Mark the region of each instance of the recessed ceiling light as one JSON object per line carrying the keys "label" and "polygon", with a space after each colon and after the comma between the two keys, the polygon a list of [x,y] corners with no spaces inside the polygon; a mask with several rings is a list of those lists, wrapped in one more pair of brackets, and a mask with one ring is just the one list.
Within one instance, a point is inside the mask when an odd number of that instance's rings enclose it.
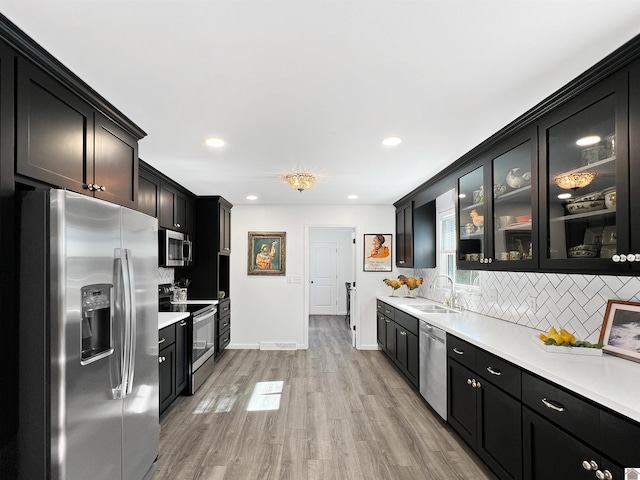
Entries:
{"label": "recessed ceiling light", "polygon": [[395,146],[401,143],[402,139],[398,137],[387,137],[389,138],[385,138],[382,142],[383,145],[388,146]]}
{"label": "recessed ceiling light", "polygon": [[209,138],[205,140],[205,142],[208,146],[215,147],[220,147],[224,146],[225,143],[223,139],[218,138]]}
{"label": "recessed ceiling light", "polygon": [[255,195],[249,195],[245,198],[248,200],[257,200],[258,197]]}
{"label": "recessed ceiling light", "polygon": [[577,146],[588,146],[596,144],[600,142],[602,138],[596,135],[592,135],[594,136],[586,136],[581,138],[576,141]]}
{"label": "recessed ceiling light", "polygon": [[352,194],[347,196],[348,199],[353,200],[358,198],[358,195]]}

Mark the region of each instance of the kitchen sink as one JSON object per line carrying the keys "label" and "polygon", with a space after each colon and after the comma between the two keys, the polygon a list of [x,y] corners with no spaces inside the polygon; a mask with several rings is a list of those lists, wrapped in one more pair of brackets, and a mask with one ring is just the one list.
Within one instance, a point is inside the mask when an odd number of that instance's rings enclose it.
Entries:
{"label": "kitchen sink", "polygon": [[459,313],[455,310],[449,309],[439,305],[431,304],[424,304],[422,305],[410,305],[410,307],[425,313]]}

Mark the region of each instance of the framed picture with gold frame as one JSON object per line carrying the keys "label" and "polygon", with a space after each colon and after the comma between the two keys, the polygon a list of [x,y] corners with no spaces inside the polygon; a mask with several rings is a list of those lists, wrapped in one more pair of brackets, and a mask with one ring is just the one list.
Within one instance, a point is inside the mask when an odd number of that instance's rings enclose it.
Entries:
{"label": "framed picture with gold frame", "polygon": [[600,335],[600,342],[604,343],[603,351],[638,362],[640,362],[640,303],[634,302],[615,300],[608,300],[607,306]]}
{"label": "framed picture with gold frame", "polygon": [[248,275],[284,276],[286,267],[286,232],[248,232]]}

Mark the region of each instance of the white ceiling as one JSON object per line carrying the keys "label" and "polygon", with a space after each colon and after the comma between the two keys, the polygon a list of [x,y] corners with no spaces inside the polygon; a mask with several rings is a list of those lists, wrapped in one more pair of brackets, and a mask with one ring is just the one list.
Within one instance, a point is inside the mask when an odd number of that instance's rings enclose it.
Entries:
{"label": "white ceiling", "polygon": [[[259,196],[257,202],[272,204],[389,204],[402,197],[640,32],[640,2],[636,0],[441,0],[365,0],[211,1],[183,0],[0,0],[0,11],[149,134],[140,143],[140,157],[198,195],[222,195],[234,204],[246,204],[249,193]],[[317,184],[303,194],[290,189],[281,178],[286,172],[309,170],[318,176]],[[227,144],[219,150],[203,144],[209,136],[223,137]],[[393,148],[380,145],[386,136],[400,136],[404,143]],[[349,194],[359,194],[357,201],[346,200]]]}

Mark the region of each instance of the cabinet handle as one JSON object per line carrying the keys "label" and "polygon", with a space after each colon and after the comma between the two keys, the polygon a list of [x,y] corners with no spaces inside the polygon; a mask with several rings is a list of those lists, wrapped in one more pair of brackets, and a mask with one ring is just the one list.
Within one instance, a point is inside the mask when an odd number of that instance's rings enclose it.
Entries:
{"label": "cabinet handle", "polygon": [[501,374],[502,373],[498,370],[494,370],[490,365],[486,370],[491,374],[493,375],[500,376]]}
{"label": "cabinet handle", "polygon": [[607,470],[602,471],[598,470],[596,472],[596,477],[600,480],[612,480],[613,478],[612,474]]}
{"label": "cabinet handle", "polygon": [[634,262],[636,258],[635,255],[636,254],[629,253],[626,257],[628,262]]}
{"label": "cabinet handle", "polygon": [[176,224],[175,222],[174,227],[179,228],[181,227],[181,225],[177,223]]}
{"label": "cabinet handle", "polygon": [[225,323],[224,322],[223,327],[225,327],[229,324],[227,323]]}
{"label": "cabinet handle", "polygon": [[467,384],[470,385],[472,384],[472,379],[468,378],[470,379],[467,379]]}
{"label": "cabinet handle", "polygon": [[158,344],[160,344],[164,343],[166,339],[165,338],[161,338],[158,342]]}
{"label": "cabinet handle", "polygon": [[385,319],[385,323],[391,323],[391,321],[387,319]]}
{"label": "cabinet handle", "polygon": [[453,352],[459,355],[464,355],[464,351],[458,350],[458,349],[454,347],[453,350]]}
{"label": "cabinet handle", "polygon": [[230,251],[230,248],[229,247],[225,247],[224,250],[226,251]]}
{"label": "cabinet handle", "polygon": [[90,191],[94,191],[96,189],[94,184],[90,183],[89,184],[85,184],[84,183],[83,188],[88,190]]}
{"label": "cabinet handle", "polygon": [[591,470],[598,470],[598,464],[594,460],[588,461],[589,460],[584,460],[582,463],[582,467],[586,470],[590,471]]}
{"label": "cabinet handle", "polygon": [[565,407],[559,404],[557,405],[550,401],[545,398],[542,398],[541,400],[543,404],[547,407],[556,411],[561,412],[565,411]]}
{"label": "cabinet handle", "polygon": [[186,325],[186,321],[183,320],[179,325],[180,327],[184,327]]}
{"label": "cabinet handle", "polygon": [[402,331],[399,333],[403,336],[405,336],[408,334],[404,331]]}
{"label": "cabinet handle", "polygon": [[103,185],[99,185],[101,186],[96,186],[96,190],[104,192],[105,190],[106,192],[106,187]]}
{"label": "cabinet handle", "polygon": [[406,262],[403,260],[398,261],[399,264],[403,264]]}

